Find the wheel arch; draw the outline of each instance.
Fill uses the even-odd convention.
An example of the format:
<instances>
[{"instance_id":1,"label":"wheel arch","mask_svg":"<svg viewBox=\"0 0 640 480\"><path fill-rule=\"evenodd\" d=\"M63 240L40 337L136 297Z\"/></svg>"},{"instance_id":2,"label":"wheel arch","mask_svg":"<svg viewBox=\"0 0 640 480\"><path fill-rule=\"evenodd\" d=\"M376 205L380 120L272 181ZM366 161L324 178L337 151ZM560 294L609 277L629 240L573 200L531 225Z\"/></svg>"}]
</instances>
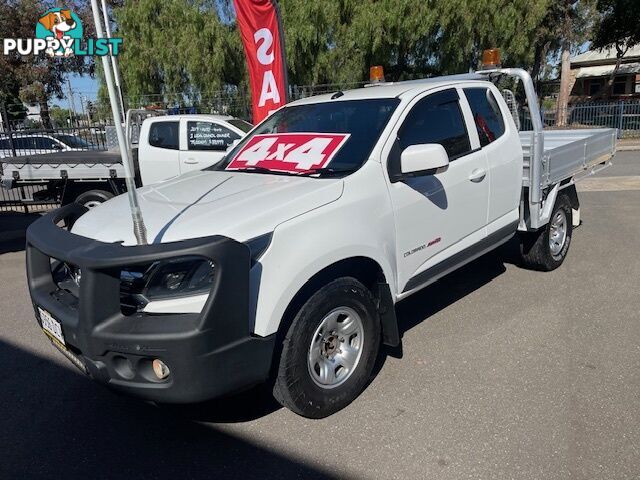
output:
<instances>
[{"instance_id":1,"label":"wheel arch","mask_svg":"<svg viewBox=\"0 0 640 480\"><path fill-rule=\"evenodd\" d=\"M276 350L274 354L274 365L277 366L280 355L280 348L282 341L293 321L295 315L308 299L318 290L332 281L342 277L352 277L359 281L369 289L376 299L382 327L383 340L385 344L395 346L399 344L400 338L391 289L383 268L379 262L370 257L364 256L351 256L334 262L326 266L313 275L297 290L296 294L292 297L284 311L278 327L277 334Z\"/></svg>"}]
</instances>

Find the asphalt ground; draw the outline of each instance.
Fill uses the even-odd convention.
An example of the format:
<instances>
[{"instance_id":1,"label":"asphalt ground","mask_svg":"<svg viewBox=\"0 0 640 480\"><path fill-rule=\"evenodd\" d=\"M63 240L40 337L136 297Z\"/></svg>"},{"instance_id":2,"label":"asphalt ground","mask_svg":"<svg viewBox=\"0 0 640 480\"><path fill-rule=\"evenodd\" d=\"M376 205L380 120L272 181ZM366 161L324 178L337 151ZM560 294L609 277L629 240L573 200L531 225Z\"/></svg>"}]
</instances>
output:
<instances>
[{"instance_id":1,"label":"asphalt ground","mask_svg":"<svg viewBox=\"0 0 640 480\"><path fill-rule=\"evenodd\" d=\"M119 396L86 379L50 345L35 323L25 283L22 230L35 216L0 214L0 478L172 478L224 478L495 479L639 479L640 471L640 151L619 153L615 166L580 184L583 225L575 231L569 255L562 268L550 273L527 272L514 264L513 244L485 256L398 305L398 313L403 333L402 349L381 358L378 374L364 393L348 408L325 420L309 421L277 406L263 387L229 399L181 408L159 407Z\"/></svg>"}]
</instances>

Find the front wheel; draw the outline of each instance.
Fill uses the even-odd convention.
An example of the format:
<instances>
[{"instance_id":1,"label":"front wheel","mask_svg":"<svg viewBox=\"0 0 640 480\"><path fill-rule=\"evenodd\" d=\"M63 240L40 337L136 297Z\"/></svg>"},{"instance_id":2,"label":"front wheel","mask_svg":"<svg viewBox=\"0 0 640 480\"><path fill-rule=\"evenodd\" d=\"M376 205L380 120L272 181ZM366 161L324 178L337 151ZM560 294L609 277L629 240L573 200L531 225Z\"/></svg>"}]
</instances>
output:
<instances>
[{"instance_id":1,"label":"front wheel","mask_svg":"<svg viewBox=\"0 0 640 480\"><path fill-rule=\"evenodd\" d=\"M370 291L359 281L350 277L343 277L328 284L315 293L299 310L286 334L274 389L274 396L283 405L298 414L310 418L323 418L345 407L360 394L370 379L380 346L381 328L375 301Z\"/></svg>"},{"instance_id":2,"label":"front wheel","mask_svg":"<svg viewBox=\"0 0 640 480\"><path fill-rule=\"evenodd\" d=\"M548 224L542 229L536 232L525 232L521 234L520 250L523 265L528 268L544 271L550 271L559 267L563 262L568 252L572 237L573 222L571 205L567 195L560 194L557 198Z\"/></svg>"},{"instance_id":3,"label":"front wheel","mask_svg":"<svg viewBox=\"0 0 640 480\"><path fill-rule=\"evenodd\" d=\"M101 190L90 190L81 194L75 199L75 203L77 203L89 209L94 208L110 199L114 197L113 193L107 191Z\"/></svg>"}]
</instances>

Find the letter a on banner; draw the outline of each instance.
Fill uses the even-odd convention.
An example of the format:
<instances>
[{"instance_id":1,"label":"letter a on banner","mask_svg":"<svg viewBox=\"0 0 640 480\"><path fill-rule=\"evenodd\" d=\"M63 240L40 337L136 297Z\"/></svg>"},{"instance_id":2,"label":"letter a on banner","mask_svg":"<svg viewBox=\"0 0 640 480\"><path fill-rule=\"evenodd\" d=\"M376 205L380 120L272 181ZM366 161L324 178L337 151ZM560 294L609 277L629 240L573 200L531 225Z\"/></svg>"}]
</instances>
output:
<instances>
[{"instance_id":1,"label":"letter a on banner","mask_svg":"<svg viewBox=\"0 0 640 480\"><path fill-rule=\"evenodd\" d=\"M278 6L275 0L234 0L237 20L247 60L250 82L252 105L253 123L259 123L273 111L285 104L287 100L287 80L284 43L284 35L282 30Z\"/></svg>"}]
</instances>

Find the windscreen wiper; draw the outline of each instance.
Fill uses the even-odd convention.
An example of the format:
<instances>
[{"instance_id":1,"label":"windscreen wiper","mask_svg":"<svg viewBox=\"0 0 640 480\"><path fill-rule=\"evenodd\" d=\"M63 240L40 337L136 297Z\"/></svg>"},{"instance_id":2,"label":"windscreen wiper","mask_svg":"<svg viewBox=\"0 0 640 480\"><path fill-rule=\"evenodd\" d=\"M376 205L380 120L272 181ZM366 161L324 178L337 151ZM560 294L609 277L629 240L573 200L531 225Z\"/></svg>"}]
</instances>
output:
<instances>
[{"instance_id":1,"label":"windscreen wiper","mask_svg":"<svg viewBox=\"0 0 640 480\"><path fill-rule=\"evenodd\" d=\"M261 173L275 175L281 175L296 176L297 174L293 172L274 170L265 167L255 166L245 167L229 170L228 171L232 172L255 173Z\"/></svg>"},{"instance_id":2,"label":"windscreen wiper","mask_svg":"<svg viewBox=\"0 0 640 480\"><path fill-rule=\"evenodd\" d=\"M250 166L252 167L247 167L239 168L231 170L231 171L240 172L250 172L263 173L267 173L269 174L274 173L272 170L264 167L256 166Z\"/></svg>"},{"instance_id":3,"label":"windscreen wiper","mask_svg":"<svg viewBox=\"0 0 640 480\"><path fill-rule=\"evenodd\" d=\"M335 175L346 174L355 172L358 168L341 168L325 167L320 168L314 168L301 172L296 175L301 176L308 176L316 174L325 175Z\"/></svg>"}]
</instances>

